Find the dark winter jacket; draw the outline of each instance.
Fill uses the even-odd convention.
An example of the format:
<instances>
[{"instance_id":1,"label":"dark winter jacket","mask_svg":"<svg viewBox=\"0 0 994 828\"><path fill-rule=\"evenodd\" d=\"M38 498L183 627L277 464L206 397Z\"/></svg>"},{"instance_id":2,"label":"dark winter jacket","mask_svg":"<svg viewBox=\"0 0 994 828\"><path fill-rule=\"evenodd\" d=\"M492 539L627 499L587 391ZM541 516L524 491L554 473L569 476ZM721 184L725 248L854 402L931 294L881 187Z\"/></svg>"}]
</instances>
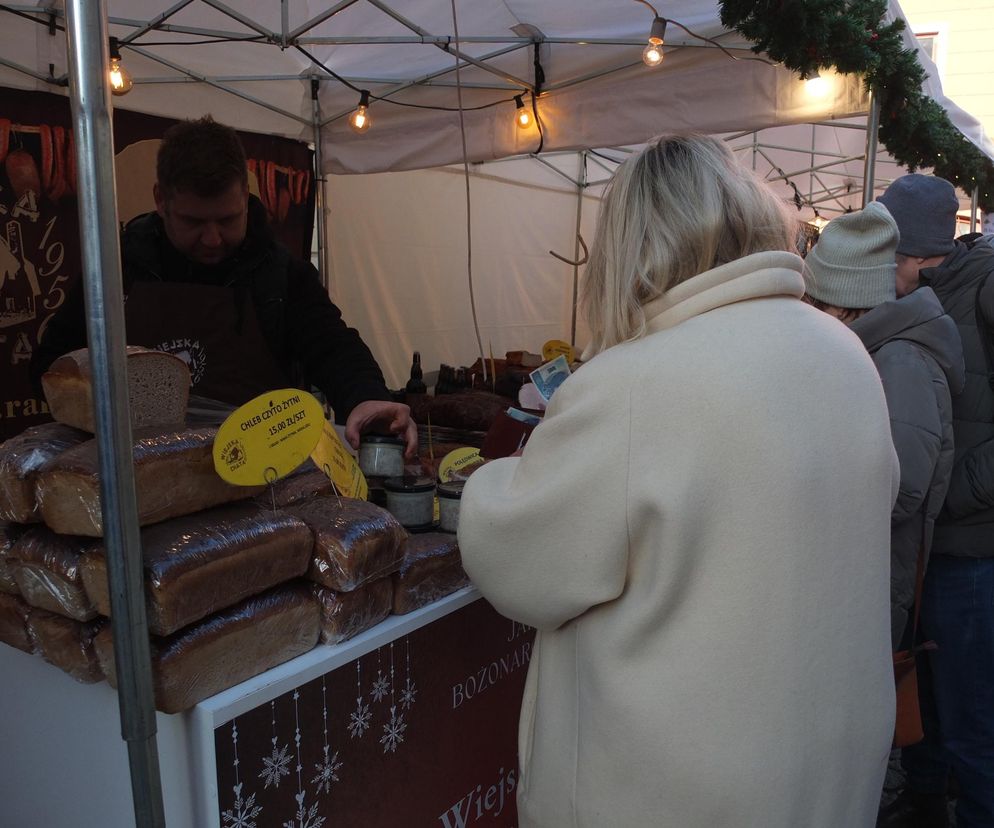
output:
<instances>
[{"instance_id":1,"label":"dark winter jacket","mask_svg":"<svg viewBox=\"0 0 994 828\"><path fill-rule=\"evenodd\" d=\"M305 387L311 383L325 393L339 420L343 420L357 403L371 399L391 399L377 363L355 329L347 327L338 308L331 302L313 265L296 259L272 237L261 201L250 195L248 231L245 240L234 256L217 266L200 265L185 258L168 242L160 216L152 212L130 221L122 235L123 282L125 294L136 281L163 281L218 285L231 288L239 308L251 300L264 338L277 363L288 377L306 377ZM36 385L53 360L67 352L87 345L82 284L78 282L49 324L31 362L31 375Z\"/></svg>"},{"instance_id":2,"label":"dark winter jacket","mask_svg":"<svg viewBox=\"0 0 994 828\"><path fill-rule=\"evenodd\" d=\"M861 338L879 372L888 405L892 437L900 465L900 488L892 514L891 559L891 593L892 643L898 649L913 601L917 556L924 537L928 549L934 523L946 495L954 458L953 421L951 395L961 392L965 380L962 347L956 325L945 312L932 290L925 287L899 300L881 303L849 326Z\"/></svg>"},{"instance_id":3,"label":"dark winter jacket","mask_svg":"<svg viewBox=\"0 0 994 828\"><path fill-rule=\"evenodd\" d=\"M937 522L933 544L933 554L984 557L994 556L994 392L990 383L991 368L985 355L981 337L994 335L994 279L987 278L994 270L994 249L985 238L972 236L956 241L953 251L938 266L921 270L921 284L930 286L959 329L965 358L966 378L963 392L953 399L955 446L955 460L944 509ZM983 318L982 326L978 324L978 314Z\"/></svg>"}]
</instances>

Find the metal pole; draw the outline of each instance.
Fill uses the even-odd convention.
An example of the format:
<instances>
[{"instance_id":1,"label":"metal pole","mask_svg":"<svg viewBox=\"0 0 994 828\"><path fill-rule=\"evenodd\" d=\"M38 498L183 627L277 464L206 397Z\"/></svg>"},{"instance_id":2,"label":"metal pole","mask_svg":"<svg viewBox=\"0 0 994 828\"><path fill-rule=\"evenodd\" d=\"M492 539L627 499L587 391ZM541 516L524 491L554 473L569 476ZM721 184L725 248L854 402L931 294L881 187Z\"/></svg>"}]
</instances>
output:
<instances>
[{"instance_id":1,"label":"metal pole","mask_svg":"<svg viewBox=\"0 0 994 828\"><path fill-rule=\"evenodd\" d=\"M873 200L875 188L875 168L878 143L878 136L880 117L880 107L879 98L875 90L870 90L870 104L868 116L863 188L862 208Z\"/></svg>"},{"instance_id":2,"label":"metal pole","mask_svg":"<svg viewBox=\"0 0 994 828\"><path fill-rule=\"evenodd\" d=\"M330 281L326 266L327 248L327 231L325 209L325 193L324 189L325 181L323 170L323 159L321 143L321 126L322 120L319 96L319 80L313 78L311 82L312 98L312 108L315 152L314 159L315 207L317 219L317 247L318 269L326 291L330 289Z\"/></svg>"},{"instance_id":3,"label":"metal pole","mask_svg":"<svg viewBox=\"0 0 994 828\"><path fill-rule=\"evenodd\" d=\"M580 234L583 198L587 179L586 150L579 154L580 168L578 172L576 218L574 252L574 263L578 262L580 257ZM572 302L572 311L570 345L575 348L576 342L576 327L578 296L578 282L579 264L574 264L573 269Z\"/></svg>"},{"instance_id":4,"label":"metal pole","mask_svg":"<svg viewBox=\"0 0 994 828\"><path fill-rule=\"evenodd\" d=\"M979 202L979 187L974 187L971 198L970 229L970 233L975 233L977 229L977 213Z\"/></svg>"},{"instance_id":5,"label":"metal pole","mask_svg":"<svg viewBox=\"0 0 994 828\"><path fill-rule=\"evenodd\" d=\"M148 632L145 611L141 551L132 460L132 441L126 374L124 316L114 172L114 155L110 97L106 68L109 63L106 0L70 0L66 4L71 99L76 138L79 189L78 204L87 330L92 364L104 538L107 553L115 658L123 738L127 741L136 823L143 828L165 826L157 747Z\"/></svg>"}]
</instances>

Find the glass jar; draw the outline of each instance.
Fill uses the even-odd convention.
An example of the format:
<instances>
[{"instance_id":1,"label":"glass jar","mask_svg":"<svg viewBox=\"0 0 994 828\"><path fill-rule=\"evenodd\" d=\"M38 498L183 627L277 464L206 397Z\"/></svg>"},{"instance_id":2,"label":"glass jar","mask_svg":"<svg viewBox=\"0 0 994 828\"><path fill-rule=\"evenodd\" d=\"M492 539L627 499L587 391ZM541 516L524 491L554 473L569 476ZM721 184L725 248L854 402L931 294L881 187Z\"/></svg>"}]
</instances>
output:
<instances>
[{"instance_id":1,"label":"glass jar","mask_svg":"<svg viewBox=\"0 0 994 828\"><path fill-rule=\"evenodd\" d=\"M459 516L462 492L466 481L452 481L438 485L437 489L439 508L439 529L444 532L457 533Z\"/></svg>"},{"instance_id":2,"label":"glass jar","mask_svg":"<svg viewBox=\"0 0 994 828\"><path fill-rule=\"evenodd\" d=\"M364 435L361 439L359 453L359 466L365 476L393 477L403 475L404 471L404 453L406 446L405 440L396 437L380 435Z\"/></svg>"},{"instance_id":3,"label":"glass jar","mask_svg":"<svg viewBox=\"0 0 994 828\"><path fill-rule=\"evenodd\" d=\"M432 525L434 516L435 482L431 477L418 477L409 475L389 478L384 481L384 488L386 492L387 508L405 528L418 528Z\"/></svg>"}]
</instances>

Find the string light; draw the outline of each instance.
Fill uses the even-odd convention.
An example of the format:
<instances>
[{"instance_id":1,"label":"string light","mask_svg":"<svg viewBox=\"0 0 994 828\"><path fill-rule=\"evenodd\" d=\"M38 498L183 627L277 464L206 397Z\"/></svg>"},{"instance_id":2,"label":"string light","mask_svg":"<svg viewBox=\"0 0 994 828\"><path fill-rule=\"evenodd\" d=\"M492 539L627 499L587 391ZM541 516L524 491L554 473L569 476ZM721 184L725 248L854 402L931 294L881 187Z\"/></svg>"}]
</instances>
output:
<instances>
[{"instance_id":1,"label":"string light","mask_svg":"<svg viewBox=\"0 0 994 828\"><path fill-rule=\"evenodd\" d=\"M130 75L121 65L121 56L117 38L112 37L110 40L110 67L108 73L109 80L112 94L120 96L128 93L133 87L133 81Z\"/></svg>"},{"instance_id":2,"label":"string light","mask_svg":"<svg viewBox=\"0 0 994 828\"><path fill-rule=\"evenodd\" d=\"M360 90L360 100L358 106L350 115L348 120L351 127L354 131L361 134L367 131L371 124L371 119L368 113L369 101L369 90Z\"/></svg>"},{"instance_id":3,"label":"string light","mask_svg":"<svg viewBox=\"0 0 994 828\"><path fill-rule=\"evenodd\" d=\"M521 94L514 97L516 109L515 114L515 120L519 129L526 130L532 125L532 115L525 106Z\"/></svg>"},{"instance_id":4,"label":"string light","mask_svg":"<svg viewBox=\"0 0 994 828\"><path fill-rule=\"evenodd\" d=\"M650 67L655 67L660 65L664 59L664 54L663 47L667 21L665 18L656 16L653 21L647 44L642 53L643 62Z\"/></svg>"}]
</instances>

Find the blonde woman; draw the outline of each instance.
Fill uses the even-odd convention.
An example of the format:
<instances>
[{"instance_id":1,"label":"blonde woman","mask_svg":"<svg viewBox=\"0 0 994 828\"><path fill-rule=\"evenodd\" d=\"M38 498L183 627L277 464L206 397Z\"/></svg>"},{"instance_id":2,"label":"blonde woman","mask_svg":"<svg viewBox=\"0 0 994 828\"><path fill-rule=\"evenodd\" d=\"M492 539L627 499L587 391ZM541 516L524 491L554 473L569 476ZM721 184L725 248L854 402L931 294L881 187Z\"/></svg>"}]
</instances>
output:
<instances>
[{"instance_id":1,"label":"blonde woman","mask_svg":"<svg viewBox=\"0 0 994 828\"><path fill-rule=\"evenodd\" d=\"M620 167L604 200L585 285L585 306L592 333L588 363L560 387L521 457L494 461L473 474L463 496L459 539L466 570L499 612L539 629L519 722L519 826L718 828L859 828L873 825L893 730L894 700L889 627L889 531L898 473L880 381L864 347L845 327L804 303L800 259L792 252L796 227L773 194L737 162L722 143L702 136L660 138Z\"/></svg>"}]
</instances>

